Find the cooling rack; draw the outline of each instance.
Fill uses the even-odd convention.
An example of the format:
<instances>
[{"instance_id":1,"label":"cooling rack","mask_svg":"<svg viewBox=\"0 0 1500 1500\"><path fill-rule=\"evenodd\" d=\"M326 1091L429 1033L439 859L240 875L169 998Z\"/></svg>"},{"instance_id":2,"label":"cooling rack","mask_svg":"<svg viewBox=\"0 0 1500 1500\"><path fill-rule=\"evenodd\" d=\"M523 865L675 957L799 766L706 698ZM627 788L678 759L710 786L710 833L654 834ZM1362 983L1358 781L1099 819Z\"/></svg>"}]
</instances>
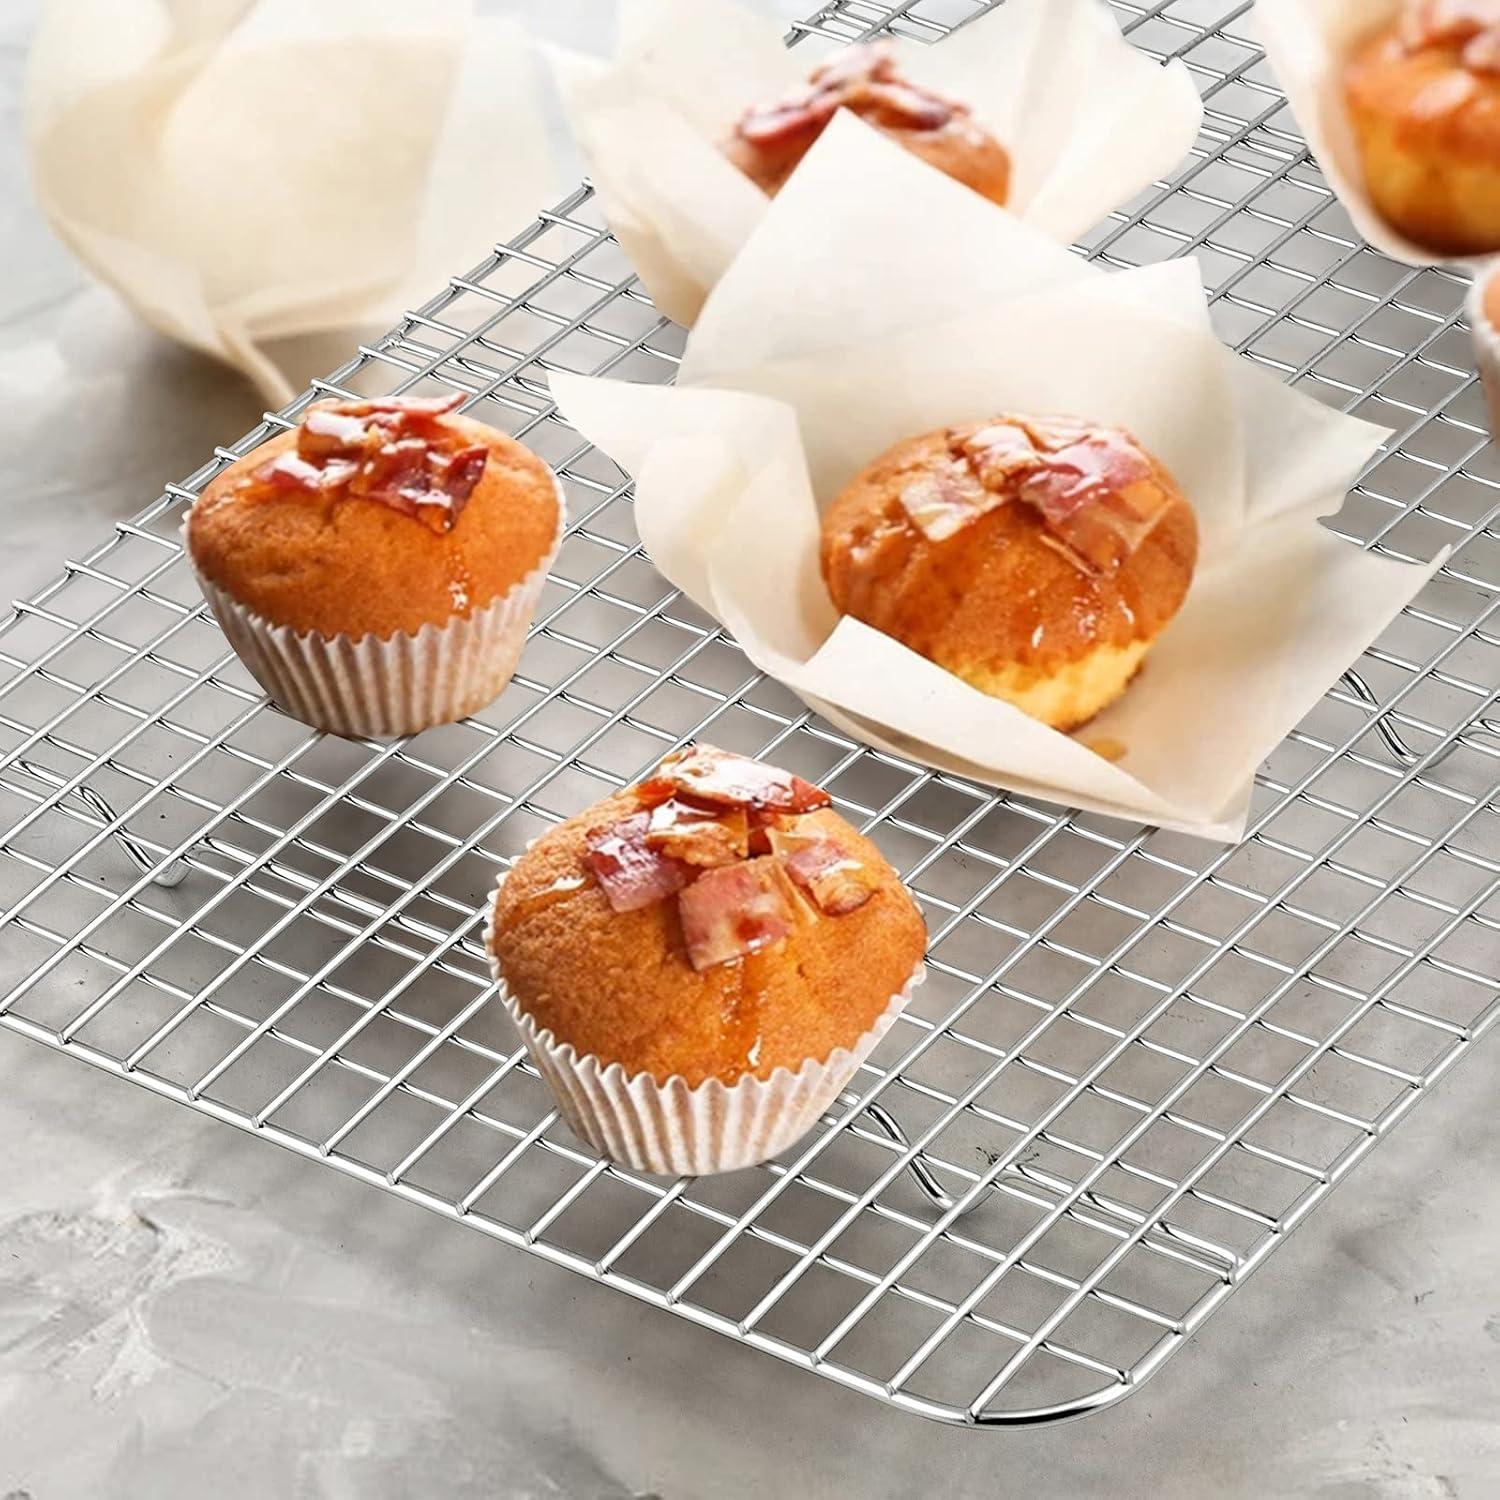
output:
<instances>
[{"instance_id":1,"label":"cooling rack","mask_svg":"<svg viewBox=\"0 0 1500 1500\"><path fill-rule=\"evenodd\" d=\"M640 550L623 476L561 424L546 389L552 369L669 380L683 336L651 309L582 187L289 407L160 497L0 624L0 1025L535 1254L912 1412L981 1426L1050 1422L1111 1404L1152 1374L1496 1019L1495 721L1500 478L1461 322L1462 277L1393 265L1361 244L1315 170L1245 28L1248 3L1159 0L1116 7L1138 46L1187 61L1207 100L1204 136L1181 170L1100 228L1082 250L1118 267L1189 253L1201 260L1225 341L1313 395L1397 430L1333 524L1354 542L1403 559L1454 549L1439 577L1271 757L1258 779L1250 837L1229 850L988 790L855 743L755 672L719 628L663 583ZM493 996L480 949L482 906L497 873L543 827L640 774L668 750L698 736L787 765L825 785L904 873L931 926L930 981L818 1130L776 1164L722 1178L666 1182L602 1163L563 1128ZM514 686L481 718L385 746L318 737L268 706L224 646L179 557L182 509L221 467L291 421L317 394L462 390L478 416L520 435L563 475L572 521ZM987 7L973 0L840 1L793 30L849 40L883 28L928 41Z\"/></svg>"}]
</instances>

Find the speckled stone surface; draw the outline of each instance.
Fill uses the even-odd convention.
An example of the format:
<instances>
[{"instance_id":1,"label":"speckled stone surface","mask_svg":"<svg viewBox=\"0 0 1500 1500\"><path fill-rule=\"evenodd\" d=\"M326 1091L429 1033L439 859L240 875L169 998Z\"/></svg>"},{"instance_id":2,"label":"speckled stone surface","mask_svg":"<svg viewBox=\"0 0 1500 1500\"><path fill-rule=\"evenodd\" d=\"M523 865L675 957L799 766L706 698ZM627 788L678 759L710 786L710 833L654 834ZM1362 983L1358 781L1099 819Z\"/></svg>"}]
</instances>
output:
<instances>
[{"instance_id":1,"label":"speckled stone surface","mask_svg":"<svg viewBox=\"0 0 1500 1500\"><path fill-rule=\"evenodd\" d=\"M1061 1429L987 1435L948 1430L901 1415L590 1284L3 1033L0 1040L0 1496L17 1497L256 1497L699 1497L1112 1496L1439 1500L1500 1494L1500 1112L1500 1039L1462 1064L1154 1381L1118 1407ZM255 421L259 404L238 379L158 342L81 274L26 208L15 112L32 0L13 0L0 11L0 192L0 426L7 461L0 473L0 593L27 593L99 534ZM590 21L584 0L549 6L547 24L559 36ZM0 945L0 991L15 979Z\"/></svg>"}]
</instances>

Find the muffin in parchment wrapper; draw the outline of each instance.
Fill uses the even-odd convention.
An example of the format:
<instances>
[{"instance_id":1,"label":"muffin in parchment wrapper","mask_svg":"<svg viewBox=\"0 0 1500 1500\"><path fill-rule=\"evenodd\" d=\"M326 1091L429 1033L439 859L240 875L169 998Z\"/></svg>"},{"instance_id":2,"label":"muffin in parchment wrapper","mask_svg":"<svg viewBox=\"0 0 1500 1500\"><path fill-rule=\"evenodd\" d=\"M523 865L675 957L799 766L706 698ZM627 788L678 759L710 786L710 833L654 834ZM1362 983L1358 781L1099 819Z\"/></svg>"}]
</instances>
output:
<instances>
[{"instance_id":1,"label":"muffin in parchment wrapper","mask_svg":"<svg viewBox=\"0 0 1500 1500\"><path fill-rule=\"evenodd\" d=\"M605 217L657 307L685 327L692 324L707 295L767 211L767 194L725 154L743 113L799 93L818 63L843 56L816 37L788 50L781 23L728 0L624 0L615 55L608 60L554 51L554 71ZM1062 242L1072 241L1183 161L1196 139L1203 111L1195 84L1181 60L1162 65L1129 43L1103 0L1012 0L934 44L886 41L904 81L961 105L1009 156L1006 209Z\"/></svg>"},{"instance_id":2,"label":"muffin in parchment wrapper","mask_svg":"<svg viewBox=\"0 0 1500 1500\"><path fill-rule=\"evenodd\" d=\"M1113 274L1090 264L922 164L851 116L835 116L703 307L672 388L558 374L552 388L565 417L636 479L636 524L657 568L730 631L752 662L865 743L1019 793L1231 842L1244 832L1256 767L1423 586L1442 558L1414 564L1362 550L1323 525L1388 434L1283 386L1272 371L1230 354L1215 338L1198 264L1184 259ZM1001 412L1055 417L1124 429L1170 473L1198 519L1197 566L1182 607L1154 642L1145 671L1076 737L1057 731L850 615L839 616L821 570L822 517L849 482L879 455L916 435L994 419Z\"/></svg>"}]
</instances>

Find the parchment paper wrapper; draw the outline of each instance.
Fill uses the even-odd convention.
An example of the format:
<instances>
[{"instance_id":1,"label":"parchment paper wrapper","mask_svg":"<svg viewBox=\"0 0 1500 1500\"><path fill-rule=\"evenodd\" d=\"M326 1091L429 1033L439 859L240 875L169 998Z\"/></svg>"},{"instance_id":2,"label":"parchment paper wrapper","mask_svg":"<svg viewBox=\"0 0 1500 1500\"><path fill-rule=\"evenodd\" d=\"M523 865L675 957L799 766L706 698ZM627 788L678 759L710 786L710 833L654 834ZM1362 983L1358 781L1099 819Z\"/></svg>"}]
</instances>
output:
<instances>
[{"instance_id":1,"label":"parchment paper wrapper","mask_svg":"<svg viewBox=\"0 0 1500 1500\"><path fill-rule=\"evenodd\" d=\"M351 739L392 739L467 717L488 705L505 689L515 671L538 600L561 543L564 522L563 499L559 489L559 532L543 561L510 590L474 613L388 637L303 634L265 620L194 569L198 584L231 646L263 690L284 711L317 729Z\"/></svg>"},{"instance_id":2,"label":"parchment paper wrapper","mask_svg":"<svg viewBox=\"0 0 1500 1500\"><path fill-rule=\"evenodd\" d=\"M1500 333L1490 320L1484 306L1485 295L1490 279L1500 268L1499 260L1485 273L1476 275L1466 299L1466 317L1472 333L1477 367L1483 381L1488 405L1492 438L1500 432Z\"/></svg>"},{"instance_id":3,"label":"parchment paper wrapper","mask_svg":"<svg viewBox=\"0 0 1500 1500\"><path fill-rule=\"evenodd\" d=\"M1368 244L1395 260L1414 266L1437 264L1473 265L1476 261L1447 256L1405 237L1381 216L1368 194L1354 132L1344 100L1342 73L1345 61L1359 42L1396 19L1404 0L1255 0L1251 30L1260 42L1323 176Z\"/></svg>"},{"instance_id":4,"label":"parchment paper wrapper","mask_svg":"<svg viewBox=\"0 0 1500 1500\"><path fill-rule=\"evenodd\" d=\"M745 109L797 90L829 47L814 39L787 51L781 23L725 0L622 0L617 54L607 62L556 52L553 62L570 119L608 221L659 310L683 325L691 325L706 295L765 212L768 200L762 191L723 157L718 146ZM1102 0L1011 0L938 44L896 43L904 75L968 104L1012 154L1011 210L1045 233L1069 242L1180 162L1195 141L1203 109L1191 77L1181 61L1163 67L1126 42Z\"/></svg>"},{"instance_id":5,"label":"parchment paper wrapper","mask_svg":"<svg viewBox=\"0 0 1500 1500\"><path fill-rule=\"evenodd\" d=\"M1232 356L1213 338L1197 264L1187 259L1111 276L985 203L847 115L834 121L708 302L686 348L678 389L554 374L551 387L569 421L635 476L637 527L659 570L730 629L751 661L863 739L1001 787L1229 841L1243 832L1255 767L1416 592L1437 564L1417 568L1364 553L1321 527L1386 433L1291 392L1270 374ZM980 692L886 636L835 612L818 569L818 513L860 468L900 438L1006 411L1069 414L1127 427L1174 475L1200 518L1200 563L1188 600L1123 698L1073 739ZM1087 747L1091 740L1116 740L1125 752L1115 763Z\"/></svg>"},{"instance_id":6,"label":"parchment paper wrapper","mask_svg":"<svg viewBox=\"0 0 1500 1500\"><path fill-rule=\"evenodd\" d=\"M494 950L492 895L484 943L500 997L569 1128L598 1152L635 1170L670 1176L701 1175L732 1171L773 1158L790 1147L818 1122L903 1010L927 972L921 963L871 1027L851 1047L835 1049L826 1059L808 1059L796 1072L780 1067L766 1079L745 1076L730 1086L714 1078L691 1088L680 1075L661 1082L647 1074L628 1075L619 1063L602 1064L600 1059L558 1042L552 1031L538 1028L507 989Z\"/></svg>"},{"instance_id":7,"label":"parchment paper wrapper","mask_svg":"<svg viewBox=\"0 0 1500 1500\"><path fill-rule=\"evenodd\" d=\"M47 0L26 79L25 135L34 189L43 214L78 257L159 332L243 369L274 407L291 399L292 387L261 346L268 340L389 321L439 288L454 270L477 262L507 229L527 219L553 188L554 172L523 32L507 22L473 20L471 0L172 0Z\"/></svg>"}]
</instances>

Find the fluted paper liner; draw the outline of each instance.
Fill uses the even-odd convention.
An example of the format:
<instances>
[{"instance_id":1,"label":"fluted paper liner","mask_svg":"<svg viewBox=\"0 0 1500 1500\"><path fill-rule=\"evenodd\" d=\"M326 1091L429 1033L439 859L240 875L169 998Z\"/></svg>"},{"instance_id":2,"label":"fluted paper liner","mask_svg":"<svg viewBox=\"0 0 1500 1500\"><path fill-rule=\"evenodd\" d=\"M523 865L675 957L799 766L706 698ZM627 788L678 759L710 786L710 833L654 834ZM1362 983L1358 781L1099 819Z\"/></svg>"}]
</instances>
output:
<instances>
[{"instance_id":1,"label":"fluted paper liner","mask_svg":"<svg viewBox=\"0 0 1500 1500\"><path fill-rule=\"evenodd\" d=\"M550 387L566 419L636 478L635 521L654 563L675 585L728 628L752 662L869 744L1025 794L1228 841L1244 831L1256 767L1417 592L1441 558L1417 567L1359 549L1323 526L1387 433L1285 387L1271 371L1234 356L1214 338L1199 266L1188 258L1117 274L1100 270L922 164L847 113L835 117L712 294L686 344L675 388L554 373ZM1062 413L1126 428L1169 469L1198 515L1200 563L1186 601L1127 693L1076 736L1062 735L834 608L819 568L819 513L861 468L899 439L1008 412Z\"/></svg>"},{"instance_id":2,"label":"fluted paper liner","mask_svg":"<svg viewBox=\"0 0 1500 1500\"><path fill-rule=\"evenodd\" d=\"M1449 256L1406 237L1380 214L1369 193L1344 91L1344 65L1356 47L1374 33L1396 21L1405 0L1257 0L1250 23L1326 182L1341 202L1360 235L1377 250L1405 264L1419 266L1436 264L1475 265L1475 258Z\"/></svg>"},{"instance_id":3,"label":"fluted paper liner","mask_svg":"<svg viewBox=\"0 0 1500 1500\"><path fill-rule=\"evenodd\" d=\"M721 154L719 144L745 109L801 88L822 54L816 37L788 51L782 23L727 0L624 0L615 55L609 62L560 52L553 59L565 103L604 213L657 307L680 324L691 324L705 297L765 212L768 197ZM896 41L903 75L970 106L1011 155L1010 211L1063 242L1074 239L1183 160L1197 136L1203 105L1182 61L1162 66L1126 41L1104 0L1010 0L935 45Z\"/></svg>"},{"instance_id":4,"label":"fluted paper liner","mask_svg":"<svg viewBox=\"0 0 1500 1500\"><path fill-rule=\"evenodd\" d=\"M499 996L570 1129L599 1153L635 1170L670 1176L703 1175L732 1171L773 1158L793 1145L817 1123L901 1013L926 973L921 963L872 1025L849 1047L836 1049L824 1059L808 1058L796 1071L779 1067L766 1079L746 1075L730 1086L715 1078L691 1087L680 1075L661 1081L646 1073L628 1075L622 1065L579 1052L534 1023L507 988L495 951L493 925L497 884L485 922L485 948Z\"/></svg>"},{"instance_id":5,"label":"fluted paper liner","mask_svg":"<svg viewBox=\"0 0 1500 1500\"><path fill-rule=\"evenodd\" d=\"M1489 429L1493 440L1500 436L1500 331L1492 324L1484 305L1485 294L1491 277L1500 272L1500 260L1485 274L1476 275L1466 300L1466 317L1471 329L1478 371L1483 381L1489 412Z\"/></svg>"},{"instance_id":6,"label":"fluted paper liner","mask_svg":"<svg viewBox=\"0 0 1500 1500\"><path fill-rule=\"evenodd\" d=\"M519 661L538 600L561 544L565 522L564 499L558 488L558 534L543 560L512 588L473 613L387 637L307 634L274 624L242 604L194 568L198 583L230 645L264 691L285 712L317 729L351 739L393 739L467 717L491 703L507 686Z\"/></svg>"}]
</instances>

